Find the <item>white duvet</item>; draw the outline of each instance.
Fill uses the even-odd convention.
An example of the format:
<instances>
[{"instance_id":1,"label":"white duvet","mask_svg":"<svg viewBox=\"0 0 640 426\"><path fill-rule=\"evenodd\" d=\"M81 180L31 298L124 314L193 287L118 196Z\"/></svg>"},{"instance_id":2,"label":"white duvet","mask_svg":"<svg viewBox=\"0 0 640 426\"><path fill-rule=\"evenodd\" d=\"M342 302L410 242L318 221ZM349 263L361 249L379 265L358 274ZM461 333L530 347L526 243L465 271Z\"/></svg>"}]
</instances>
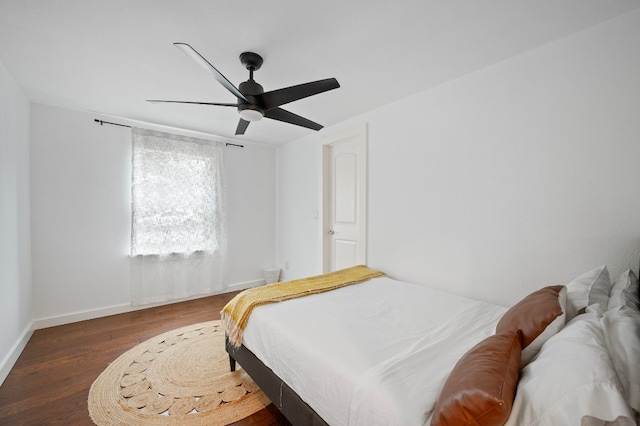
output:
<instances>
[{"instance_id":1,"label":"white duvet","mask_svg":"<svg viewBox=\"0 0 640 426\"><path fill-rule=\"evenodd\" d=\"M462 355L477 343L494 332L495 325L507 308L383 277L329 292L259 307L253 311L244 333L244 344L282 379L330 425L426 425L448 373Z\"/></svg>"}]
</instances>

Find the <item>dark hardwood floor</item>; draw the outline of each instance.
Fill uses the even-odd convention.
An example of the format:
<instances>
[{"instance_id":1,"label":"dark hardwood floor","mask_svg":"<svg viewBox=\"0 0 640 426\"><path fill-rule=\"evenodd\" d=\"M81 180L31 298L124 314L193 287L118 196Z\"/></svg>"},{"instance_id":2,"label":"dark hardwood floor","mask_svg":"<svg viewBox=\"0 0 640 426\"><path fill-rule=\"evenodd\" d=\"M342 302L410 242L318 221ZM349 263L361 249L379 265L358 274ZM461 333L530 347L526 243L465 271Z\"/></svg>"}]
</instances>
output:
<instances>
[{"instance_id":1,"label":"dark hardwood floor","mask_svg":"<svg viewBox=\"0 0 640 426\"><path fill-rule=\"evenodd\" d=\"M218 319L220 310L237 293L229 293L189 301L60 326L36 330L10 373L0 388L0 425L93 425L88 413L87 400L90 386L100 373L117 357L134 346L158 334L190 324ZM290 425L283 415L272 404L248 418L234 424L238 426L249 426Z\"/></svg>"}]
</instances>

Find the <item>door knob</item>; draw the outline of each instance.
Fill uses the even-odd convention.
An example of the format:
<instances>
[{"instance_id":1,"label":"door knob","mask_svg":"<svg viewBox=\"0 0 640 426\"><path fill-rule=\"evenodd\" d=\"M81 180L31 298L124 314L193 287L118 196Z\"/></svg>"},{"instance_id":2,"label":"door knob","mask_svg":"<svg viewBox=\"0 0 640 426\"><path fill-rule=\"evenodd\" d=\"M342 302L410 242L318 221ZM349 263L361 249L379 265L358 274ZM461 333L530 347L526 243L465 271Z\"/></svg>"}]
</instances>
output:
<instances>
[{"instance_id":1,"label":"door knob","mask_svg":"<svg viewBox=\"0 0 640 426\"><path fill-rule=\"evenodd\" d=\"M333 229L329 229L331 230L328 230L328 234L332 234L331 235L335 234L335 231Z\"/></svg>"}]
</instances>

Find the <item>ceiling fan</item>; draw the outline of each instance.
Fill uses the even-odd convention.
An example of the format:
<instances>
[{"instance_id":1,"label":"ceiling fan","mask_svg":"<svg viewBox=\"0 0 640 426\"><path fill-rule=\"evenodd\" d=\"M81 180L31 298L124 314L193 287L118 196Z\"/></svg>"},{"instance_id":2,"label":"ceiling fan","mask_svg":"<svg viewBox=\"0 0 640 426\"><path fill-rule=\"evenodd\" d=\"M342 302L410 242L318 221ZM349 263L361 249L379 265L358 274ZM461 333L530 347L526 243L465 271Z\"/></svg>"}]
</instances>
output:
<instances>
[{"instance_id":1,"label":"ceiling fan","mask_svg":"<svg viewBox=\"0 0 640 426\"><path fill-rule=\"evenodd\" d=\"M267 92L264 92L263 87L253 79L253 72L259 70L263 63L263 58L258 54L251 52L245 52L240 55L240 61L249 71L250 75L248 80L241 83L237 88L221 73L193 48L189 44L177 42L173 44L214 77L222 85L237 98L237 103L220 103L185 101L159 100L147 100L153 103L178 103L236 107L239 113L240 119L235 134L243 135L251 121L258 121L264 117L316 130L320 130L323 126L305 118L280 108L280 106L294 101L340 87L338 81L334 78L325 79L284 88Z\"/></svg>"}]
</instances>

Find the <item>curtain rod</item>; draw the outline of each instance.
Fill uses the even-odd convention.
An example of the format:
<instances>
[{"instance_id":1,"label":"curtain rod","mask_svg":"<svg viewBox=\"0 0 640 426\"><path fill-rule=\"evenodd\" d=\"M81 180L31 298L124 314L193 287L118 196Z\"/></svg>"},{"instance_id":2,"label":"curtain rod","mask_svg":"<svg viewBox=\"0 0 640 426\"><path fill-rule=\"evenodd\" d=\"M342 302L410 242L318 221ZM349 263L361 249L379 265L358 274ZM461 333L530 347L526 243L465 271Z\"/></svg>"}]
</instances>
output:
<instances>
[{"instance_id":1,"label":"curtain rod","mask_svg":"<svg viewBox=\"0 0 640 426\"><path fill-rule=\"evenodd\" d=\"M95 122L100 124L101 125L107 124L111 125L124 127L129 128L133 127L131 126L117 123L105 121L97 119L94 119ZM244 145L237 144L231 143L226 143L225 147L226 146L232 146L242 148L244 148Z\"/></svg>"},{"instance_id":2,"label":"curtain rod","mask_svg":"<svg viewBox=\"0 0 640 426\"><path fill-rule=\"evenodd\" d=\"M117 123L110 122L97 119L95 119L93 120L101 125L106 124L130 128L132 127L130 126Z\"/></svg>"}]
</instances>

